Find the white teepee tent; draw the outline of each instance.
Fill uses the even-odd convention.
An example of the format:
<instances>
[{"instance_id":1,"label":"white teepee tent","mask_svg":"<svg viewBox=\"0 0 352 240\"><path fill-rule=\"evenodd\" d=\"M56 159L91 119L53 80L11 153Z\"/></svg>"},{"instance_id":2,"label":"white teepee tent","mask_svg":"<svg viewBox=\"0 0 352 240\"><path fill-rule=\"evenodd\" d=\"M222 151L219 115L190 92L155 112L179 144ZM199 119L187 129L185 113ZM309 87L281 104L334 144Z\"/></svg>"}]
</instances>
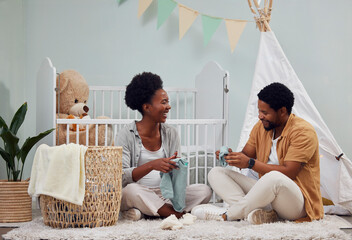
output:
<instances>
[{"instance_id":1,"label":"white teepee tent","mask_svg":"<svg viewBox=\"0 0 352 240\"><path fill-rule=\"evenodd\" d=\"M258 26L261 31L261 36L259 49L249 102L247 108L246 115L237 150L242 150L248 139L251 129L258 120L257 97L257 93L265 86L273 82L280 82L284 84L294 93L295 101L293 109L293 113L311 123L314 127L317 133L319 142L321 177L321 191L323 197L332 201L336 206L340 206L352 212L352 162L344 155L341 156L342 151L316 108L307 93L285 55L275 35L271 30L266 20L270 19L270 14L263 17L255 17ZM265 15L265 10L258 10L260 16ZM271 13L271 1L269 7L267 13Z\"/></svg>"}]
</instances>

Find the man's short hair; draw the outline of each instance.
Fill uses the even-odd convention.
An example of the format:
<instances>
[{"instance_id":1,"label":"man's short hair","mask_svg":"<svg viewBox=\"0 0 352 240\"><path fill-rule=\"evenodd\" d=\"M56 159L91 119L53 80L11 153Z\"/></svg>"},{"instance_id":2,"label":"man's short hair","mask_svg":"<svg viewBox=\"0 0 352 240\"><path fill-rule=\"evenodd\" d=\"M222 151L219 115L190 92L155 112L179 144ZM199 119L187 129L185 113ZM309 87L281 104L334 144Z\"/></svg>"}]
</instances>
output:
<instances>
[{"instance_id":1,"label":"man's short hair","mask_svg":"<svg viewBox=\"0 0 352 240\"><path fill-rule=\"evenodd\" d=\"M270 105L270 107L276 111L283 107L286 107L288 114L291 114L292 108L294 104L294 96L290 89L285 86L284 84L276 82L275 82L268 85L261 90L257 95L259 99L260 100Z\"/></svg>"}]
</instances>

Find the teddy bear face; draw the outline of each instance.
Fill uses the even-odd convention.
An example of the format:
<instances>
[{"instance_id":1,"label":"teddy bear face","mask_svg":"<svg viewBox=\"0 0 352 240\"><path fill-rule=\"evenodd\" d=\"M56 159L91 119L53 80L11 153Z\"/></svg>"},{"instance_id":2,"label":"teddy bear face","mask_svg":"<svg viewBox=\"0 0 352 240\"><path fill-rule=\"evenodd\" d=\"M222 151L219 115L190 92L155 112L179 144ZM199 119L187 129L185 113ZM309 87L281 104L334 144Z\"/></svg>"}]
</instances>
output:
<instances>
[{"instance_id":1,"label":"teddy bear face","mask_svg":"<svg viewBox=\"0 0 352 240\"><path fill-rule=\"evenodd\" d=\"M60 89L57 93L57 100L59 97L59 101L57 101L57 112L58 110L58 103L60 106L59 112L63 114L71 114L77 116L87 113L89 109L86 105L89 95L89 88L87 83L81 74L73 70L67 70L62 72L57 79L57 85L60 85Z\"/></svg>"}]
</instances>

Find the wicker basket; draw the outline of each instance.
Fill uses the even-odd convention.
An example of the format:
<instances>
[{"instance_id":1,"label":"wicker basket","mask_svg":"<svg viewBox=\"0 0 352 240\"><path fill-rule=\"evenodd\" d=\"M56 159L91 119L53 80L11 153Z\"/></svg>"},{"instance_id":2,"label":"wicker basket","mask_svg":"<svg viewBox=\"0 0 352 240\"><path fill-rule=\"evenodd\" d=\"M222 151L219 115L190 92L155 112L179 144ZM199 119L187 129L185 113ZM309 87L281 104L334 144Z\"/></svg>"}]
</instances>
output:
<instances>
[{"instance_id":1,"label":"wicker basket","mask_svg":"<svg viewBox=\"0 0 352 240\"><path fill-rule=\"evenodd\" d=\"M28 193L28 189L29 181L14 181L0 180L0 222L5 223L24 222L32 220L32 199Z\"/></svg>"},{"instance_id":2,"label":"wicker basket","mask_svg":"<svg viewBox=\"0 0 352 240\"><path fill-rule=\"evenodd\" d=\"M77 205L45 195L40 195L40 203L44 224L56 228L81 227L94 227L109 226L113 225L117 222L121 203L122 179L122 147L104 147L94 146L87 149L85 156L85 173L86 177L85 186L85 195L82 207Z\"/></svg>"}]
</instances>

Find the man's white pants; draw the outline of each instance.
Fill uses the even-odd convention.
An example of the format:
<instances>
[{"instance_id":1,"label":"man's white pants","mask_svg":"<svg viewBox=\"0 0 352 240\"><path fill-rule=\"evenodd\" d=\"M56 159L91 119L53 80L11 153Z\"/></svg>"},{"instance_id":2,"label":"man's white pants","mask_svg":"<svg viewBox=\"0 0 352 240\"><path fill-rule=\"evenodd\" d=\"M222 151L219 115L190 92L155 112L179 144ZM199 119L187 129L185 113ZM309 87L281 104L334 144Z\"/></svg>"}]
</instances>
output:
<instances>
[{"instance_id":1,"label":"man's white pants","mask_svg":"<svg viewBox=\"0 0 352 240\"><path fill-rule=\"evenodd\" d=\"M269 204L276 211L280 218L290 220L295 220L306 216L304 205L304 198L302 193L297 184L285 175L277 171L272 171L266 174L257 181L242 174L226 168L216 167L209 172L208 178L209 182L213 189L230 207L227 212L227 216L228 220L244 219L252 210L260 208L265 209Z\"/></svg>"}]
</instances>

